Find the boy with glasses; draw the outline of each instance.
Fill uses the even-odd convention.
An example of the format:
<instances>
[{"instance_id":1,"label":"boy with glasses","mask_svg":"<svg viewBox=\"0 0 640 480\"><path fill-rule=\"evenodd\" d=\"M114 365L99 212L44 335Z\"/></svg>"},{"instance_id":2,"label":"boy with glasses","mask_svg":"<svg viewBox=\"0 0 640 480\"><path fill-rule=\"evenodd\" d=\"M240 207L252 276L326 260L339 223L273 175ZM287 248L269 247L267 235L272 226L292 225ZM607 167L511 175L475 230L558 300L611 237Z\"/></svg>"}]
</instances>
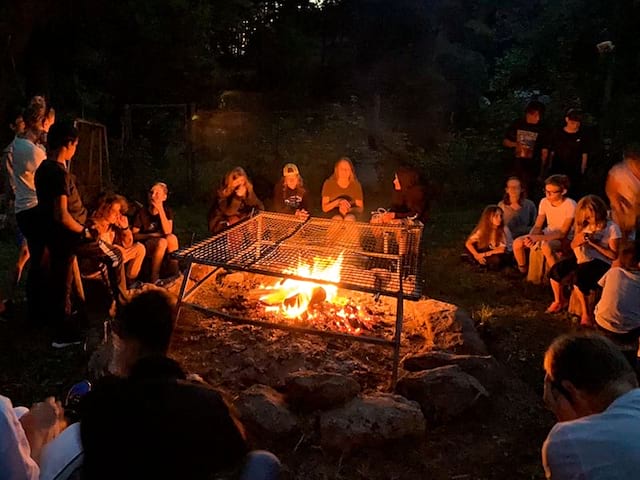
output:
<instances>
[{"instance_id":1,"label":"boy with glasses","mask_svg":"<svg viewBox=\"0 0 640 480\"><path fill-rule=\"evenodd\" d=\"M513 246L514 254L520 273L527 273L528 269L526 259L526 249L530 249L537 245L541 248L549 269L556 263L560 255L569 248L568 236L574 220L576 208L576 202L567 196L569 182L566 175L552 175L545 180L544 197L540 203L535 223L529 234L520 237L515 240Z\"/></svg>"}]
</instances>

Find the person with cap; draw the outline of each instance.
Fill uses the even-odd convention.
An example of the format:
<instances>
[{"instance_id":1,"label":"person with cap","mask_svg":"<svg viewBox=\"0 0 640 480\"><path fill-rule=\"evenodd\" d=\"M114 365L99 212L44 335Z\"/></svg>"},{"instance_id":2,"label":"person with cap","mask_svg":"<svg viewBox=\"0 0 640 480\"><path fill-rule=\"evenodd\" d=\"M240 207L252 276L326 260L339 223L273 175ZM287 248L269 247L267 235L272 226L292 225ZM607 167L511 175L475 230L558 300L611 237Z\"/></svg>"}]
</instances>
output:
<instances>
[{"instance_id":1,"label":"person with cap","mask_svg":"<svg viewBox=\"0 0 640 480\"><path fill-rule=\"evenodd\" d=\"M298 167L292 163L287 163L283 169L283 175L280 181L275 185L273 196L273 208L276 212L281 213L295 214L297 216L304 218L309 216L308 208L309 202L309 195L307 190L305 189L303 179L299 172Z\"/></svg>"}]
</instances>

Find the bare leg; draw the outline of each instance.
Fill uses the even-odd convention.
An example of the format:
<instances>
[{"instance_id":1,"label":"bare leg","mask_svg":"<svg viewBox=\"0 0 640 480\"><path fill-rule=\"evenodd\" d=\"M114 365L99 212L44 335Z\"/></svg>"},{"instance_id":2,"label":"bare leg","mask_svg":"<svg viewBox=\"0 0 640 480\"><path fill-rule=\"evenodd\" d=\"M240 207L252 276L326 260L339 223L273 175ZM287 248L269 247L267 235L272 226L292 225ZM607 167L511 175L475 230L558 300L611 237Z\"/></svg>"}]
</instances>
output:
<instances>
[{"instance_id":1,"label":"bare leg","mask_svg":"<svg viewBox=\"0 0 640 480\"><path fill-rule=\"evenodd\" d=\"M519 237L514 240L513 247L513 252L520 272L525 273L527 272L526 251L524 243L524 237Z\"/></svg>"},{"instance_id":2,"label":"bare leg","mask_svg":"<svg viewBox=\"0 0 640 480\"><path fill-rule=\"evenodd\" d=\"M9 299L13 298L16 289L20 281L23 270L26 264L30 257L30 255L26 240L23 240L19 250L18 258L16 262L14 270L11 272L9 280L9 288L8 297Z\"/></svg>"},{"instance_id":3,"label":"bare leg","mask_svg":"<svg viewBox=\"0 0 640 480\"><path fill-rule=\"evenodd\" d=\"M159 278L160 270L165 253L167 249L167 240L164 238L153 238L146 241L147 254L151 259L151 274L150 279L151 283L155 283Z\"/></svg>"},{"instance_id":4,"label":"bare leg","mask_svg":"<svg viewBox=\"0 0 640 480\"><path fill-rule=\"evenodd\" d=\"M562 287L560 283L556 280L550 279L550 282L554 297L554 300L548 308L547 307L546 313L555 313L561 311L565 307L566 303L563 293Z\"/></svg>"},{"instance_id":5,"label":"bare leg","mask_svg":"<svg viewBox=\"0 0 640 480\"><path fill-rule=\"evenodd\" d=\"M179 245L178 239L175 234L170 234L165 237L167 241L167 253L169 254L179 249ZM174 274L178 273L179 269L179 265L177 260L169 258L168 263L171 273Z\"/></svg>"},{"instance_id":6,"label":"bare leg","mask_svg":"<svg viewBox=\"0 0 640 480\"><path fill-rule=\"evenodd\" d=\"M139 275L144 258L145 258L146 250L142 243L137 242L123 252L124 261L126 265L126 275L128 280L135 280Z\"/></svg>"},{"instance_id":7,"label":"bare leg","mask_svg":"<svg viewBox=\"0 0 640 480\"><path fill-rule=\"evenodd\" d=\"M592 312L589 303L588 298L584 294L578 287L574 285L574 292L579 300L581 311L581 326L593 326Z\"/></svg>"},{"instance_id":8,"label":"bare leg","mask_svg":"<svg viewBox=\"0 0 640 480\"><path fill-rule=\"evenodd\" d=\"M543 241L542 244L542 251L545 257L547 264L547 268L551 269L550 268L554 266L558 259L557 254L555 242L551 242Z\"/></svg>"}]
</instances>

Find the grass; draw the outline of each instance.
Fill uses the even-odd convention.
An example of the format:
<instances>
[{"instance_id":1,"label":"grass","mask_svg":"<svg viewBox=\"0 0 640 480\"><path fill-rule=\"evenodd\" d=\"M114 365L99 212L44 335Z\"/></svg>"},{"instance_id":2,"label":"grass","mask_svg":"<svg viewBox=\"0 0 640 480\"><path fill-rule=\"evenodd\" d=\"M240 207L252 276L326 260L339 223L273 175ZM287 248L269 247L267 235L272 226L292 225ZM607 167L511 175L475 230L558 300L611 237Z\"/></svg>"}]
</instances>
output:
<instances>
[{"instance_id":1,"label":"grass","mask_svg":"<svg viewBox=\"0 0 640 480\"><path fill-rule=\"evenodd\" d=\"M465 238L474 226L482 207L451 208L441 205L434 207L433 221L426 228L426 296L453 303L470 312L489 350L506 368L514 379L494 402L489 418L440 428L429 432L425 445L426 451L417 449L406 458L414 470L427 467L433 478L449 478L453 472L470 472L469 478L543 478L539 457L540 446L552 422L551 416L544 413L541 398L543 373L541 368L544 351L554 337L573 328L571 318L543 314L552 293L546 288L528 284L518 277L502 272L483 272L459 261ZM28 405L48 395L62 397L69 386L84 376L88 355L77 351L54 351L49 347L47 333L27 327L20 316L9 322L0 322L0 394L10 397L17 403ZM206 207L176 207L176 231L183 245L206 234ZM372 471L382 472L378 461L362 461L359 470L348 467L351 477L339 467L332 478L379 478ZM0 238L0 275L4 279L18 252L12 239L5 235ZM386 458L388 478L411 478L398 473L405 472L397 462L397 472L391 471L398 459Z\"/></svg>"}]
</instances>

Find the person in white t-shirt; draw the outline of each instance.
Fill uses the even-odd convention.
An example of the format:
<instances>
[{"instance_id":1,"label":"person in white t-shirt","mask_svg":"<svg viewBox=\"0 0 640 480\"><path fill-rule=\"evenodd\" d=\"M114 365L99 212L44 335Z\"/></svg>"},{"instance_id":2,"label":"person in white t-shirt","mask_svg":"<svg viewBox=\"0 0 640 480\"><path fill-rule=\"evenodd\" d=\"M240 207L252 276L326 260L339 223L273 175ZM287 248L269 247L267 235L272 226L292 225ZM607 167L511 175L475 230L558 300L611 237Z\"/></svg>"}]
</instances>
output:
<instances>
[{"instance_id":1,"label":"person in white t-shirt","mask_svg":"<svg viewBox=\"0 0 640 480\"><path fill-rule=\"evenodd\" d=\"M553 313L561 311L568 303L563 295L562 283L569 279L573 279L573 287L581 306L581 326L593 326L593 306L588 300L590 292L597 288L598 281L609 269L613 261L617 258L621 232L617 224L607 218L607 208L605 202L599 197L595 195L587 195L578 202L576 210L574 238L571 243L574 256L566 258L556 263L549 272L550 282L554 296L554 300L548 308L546 313Z\"/></svg>"},{"instance_id":2,"label":"person in white t-shirt","mask_svg":"<svg viewBox=\"0 0 640 480\"><path fill-rule=\"evenodd\" d=\"M549 269L557 262L561 253L569 252L569 242L568 237L575 217L576 202L566 196L568 191L569 181L567 175L552 175L545 180L545 197L541 200L535 224L528 235L521 236L514 241L513 249L518 268L521 273L527 273L526 250L539 244L545 257Z\"/></svg>"},{"instance_id":3,"label":"person in white t-shirt","mask_svg":"<svg viewBox=\"0 0 640 480\"><path fill-rule=\"evenodd\" d=\"M558 422L550 431L542 447L542 462L547 478L555 480L576 480L629 479L638 478L640 470L640 390L635 372L618 347L605 337L592 333L581 333L561 336L552 342L544 357L544 402L557 418Z\"/></svg>"},{"instance_id":4,"label":"person in white t-shirt","mask_svg":"<svg viewBox=\"0 0 640 480\"><path fill-rule=\"evenodd\" d=\"M623 231L625 238L631 234L638 226L638 220L640 217L640 146L635 145L626 148L623 155L624 161L612 167L608 174L606 185L606 193L610 202L613 218Z\"/></svg>"},{"instance_id":5,"label":"person in white t-shirt","mask_svg":"<svg viewBox=\"0 0 640 480\"><path fill-rule=\"evenodd\" d=\"M600 300L595 308L595 320L598 326L610 332L618 334L625 334L635 331L640 332L640 250L637 238L634 243L622 248L619 257L619 266L613 266L598 282L603 289Z\"/></svg>"}]
</instances>

